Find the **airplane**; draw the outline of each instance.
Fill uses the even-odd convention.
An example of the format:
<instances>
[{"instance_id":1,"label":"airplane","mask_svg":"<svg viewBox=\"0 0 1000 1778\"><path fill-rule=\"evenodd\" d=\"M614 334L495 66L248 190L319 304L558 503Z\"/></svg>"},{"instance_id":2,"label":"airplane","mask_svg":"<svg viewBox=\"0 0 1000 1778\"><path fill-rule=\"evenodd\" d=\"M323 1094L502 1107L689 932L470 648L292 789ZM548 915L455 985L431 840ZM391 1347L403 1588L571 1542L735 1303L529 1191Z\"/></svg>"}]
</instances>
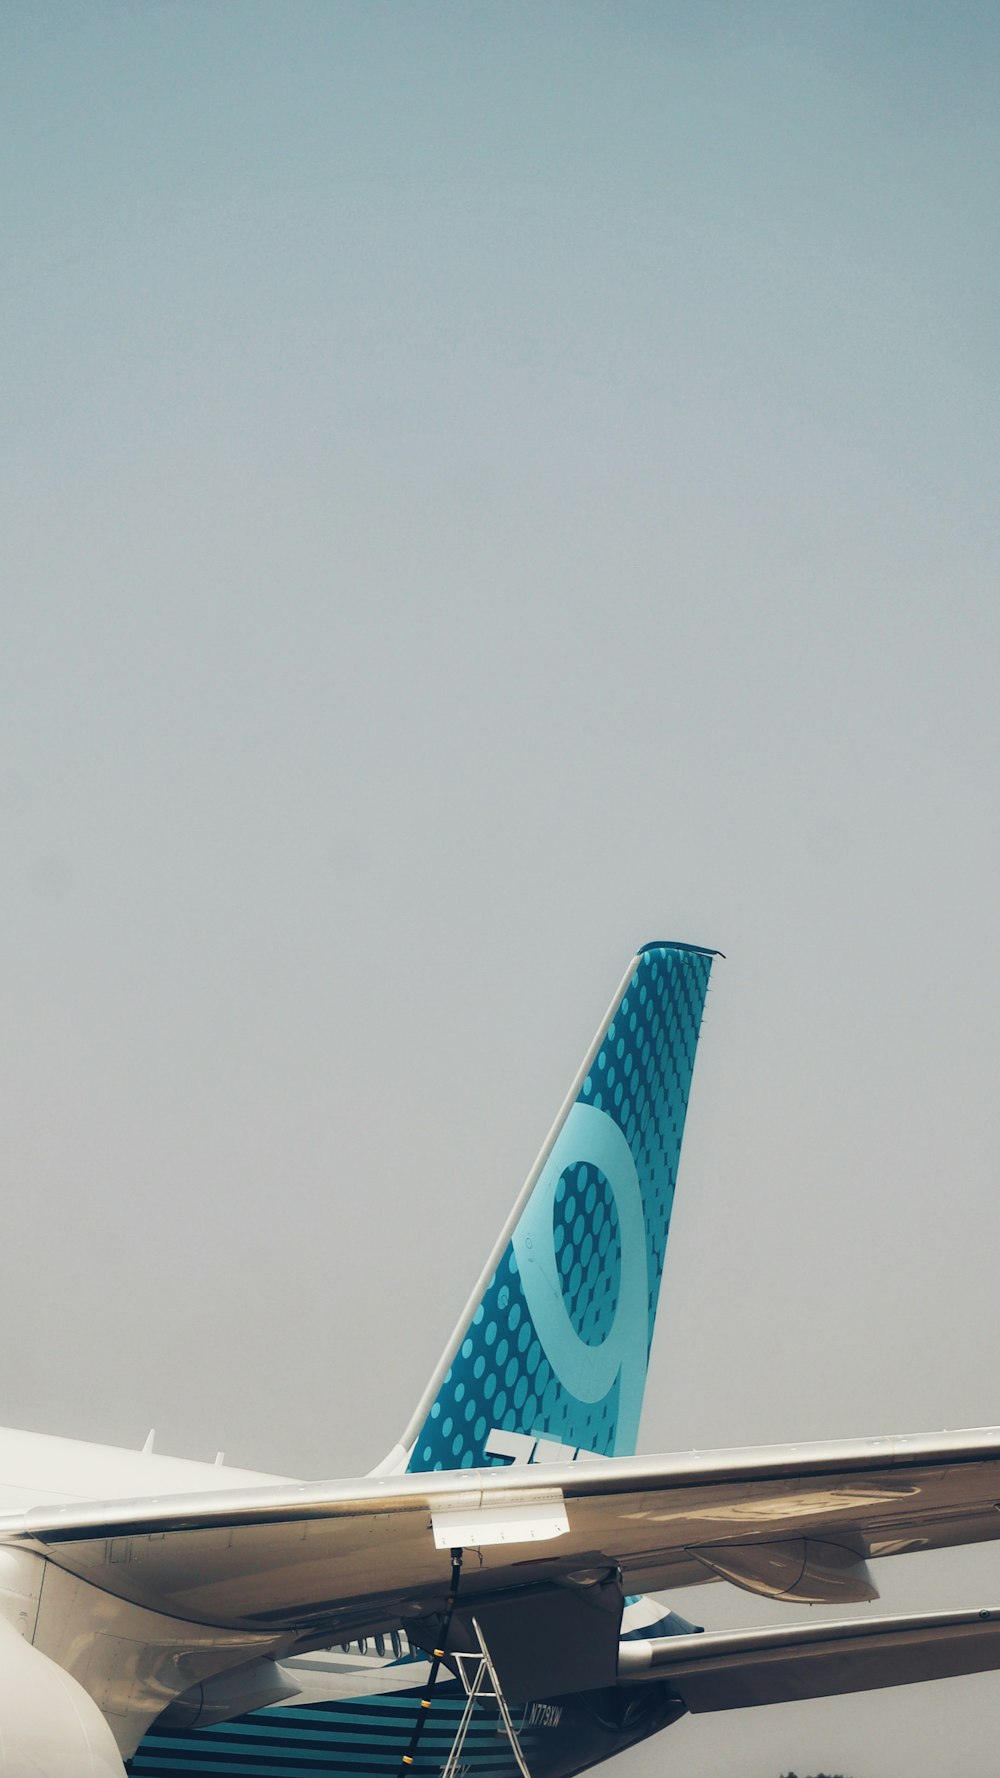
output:
<instances>
[{"instance_id":1,"label":"airplane","mask_svg":"<svg viewBox=\"0 0 1000 1778\"><path fill-rule=\"evenodd\" d=\"M367 1477L313 1483L136 1451L0 1430L0 1778L306 1777L401 1778L568 1778L673 1724L682 1716L1000 1669L1000 1609L854 1617L705 1633L650 1595L722 1581L772 1600L847 1606L879 1597L869 1561L1000 1536L1000 1429L642 1457L635 1451L694 1063L715 951L660 941L636 952L425 1392L397 1444Z\"/></svg>"}]
</instances>

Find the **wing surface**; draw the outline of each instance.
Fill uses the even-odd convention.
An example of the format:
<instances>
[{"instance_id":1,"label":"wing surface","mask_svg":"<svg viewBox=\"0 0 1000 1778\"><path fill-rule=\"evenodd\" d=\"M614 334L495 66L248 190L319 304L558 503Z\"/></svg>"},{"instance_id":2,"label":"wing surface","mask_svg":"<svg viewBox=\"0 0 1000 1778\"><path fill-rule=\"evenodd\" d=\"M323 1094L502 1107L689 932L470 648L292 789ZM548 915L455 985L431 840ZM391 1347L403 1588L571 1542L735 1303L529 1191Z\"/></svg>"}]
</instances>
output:
<instances>
[{"instance_id":1,"label":"wing surface","mask_svg":"<svg viewBox=\"0 0 1000 1778\"><path fill-rule=\"evenodd\" d=\"M856 1619L821 1624L680 1636L621 1645L618 1673L623 1680L666 1681L692 1712L699 1713L831 1696L1000 1669L1000 1611L975 1611Z\"/></svg>"},{"instance_id":2,"label":"wing surface","mask_svg":"<svg viewBox=\"0 0 1000 1778\"><path fill-rule=\"evenodd\" d=\"M778 1596L836 1598L836 1587L809 1591L809 1572L849 1575L863 1559L995 1539L1000 1535L1000 1428L922 1438L893 1438L672 1456L366 1478L358 1482L281 1486L219 1493L43 1507L0 1518L0 1541L26 1541L60 1566L114 1594L178 1618L232 1629L287 1630L300 1639L336 1639L440 1613L449 1583L449 1538L477 1551L464 1565L462 1603L539 1586L593 1584L620 1569L628 1593L663 1590L724 1576Z\"/></svg>"}]
</instances>

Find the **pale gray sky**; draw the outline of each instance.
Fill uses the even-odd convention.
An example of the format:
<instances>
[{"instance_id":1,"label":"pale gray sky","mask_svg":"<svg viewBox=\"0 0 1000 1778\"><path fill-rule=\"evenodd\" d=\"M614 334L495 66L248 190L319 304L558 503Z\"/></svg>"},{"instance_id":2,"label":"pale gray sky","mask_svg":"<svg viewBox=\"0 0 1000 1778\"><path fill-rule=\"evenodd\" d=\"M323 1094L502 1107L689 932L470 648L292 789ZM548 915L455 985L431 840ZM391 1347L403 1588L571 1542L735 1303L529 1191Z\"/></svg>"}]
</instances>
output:
<instances>
[{"instance_id":1,"label":"pale gray sky","mask_svg":"<svg viewBox=\"0 0 1000 1778\"><path fill-rule=\"evenodd\" d=\"M292 4L7 2L0 13L3 148L2 735L5 1179L3 1420L24 1426L164 1449L300 1474L357 1473L379 1458L404 1423L634 945L657 936L721 946L696 1078L643 1437L649 1451L998 1422L997 1168L1000 558L997 526L999 15L993 4L725 4L295 0ZM996 1778L1000 1678L685 1723L621 1763L622 1778L754 1778L826 1768L865 1778ZM889 1606L1000 1604L1000 1553L882 1564ZM720 1586L677 1603L704 1622L765 1621L769 1608Z\"/></svg>"}]
</instances>

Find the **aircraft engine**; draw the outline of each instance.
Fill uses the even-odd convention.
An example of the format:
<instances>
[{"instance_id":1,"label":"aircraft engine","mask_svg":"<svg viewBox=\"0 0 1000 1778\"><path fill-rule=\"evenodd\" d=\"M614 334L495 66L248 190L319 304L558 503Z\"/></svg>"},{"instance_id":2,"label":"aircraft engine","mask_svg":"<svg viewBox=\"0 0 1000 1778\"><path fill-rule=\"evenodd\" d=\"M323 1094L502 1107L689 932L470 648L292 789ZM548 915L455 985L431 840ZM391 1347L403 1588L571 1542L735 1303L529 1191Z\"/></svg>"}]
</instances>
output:
<instances>
[{"instance_id":1,"label":"aircraft engine","mask_svg":"<svg viewBox=\"0 0 1000 1778\"><path fill-rule=\"evenodd\" d=\"M0 1778L124 1778L125 1768L108 1724L93 1700L76 1680L21 1637L8 1623L0 1621Z\"/></svg>"}]
</instances>

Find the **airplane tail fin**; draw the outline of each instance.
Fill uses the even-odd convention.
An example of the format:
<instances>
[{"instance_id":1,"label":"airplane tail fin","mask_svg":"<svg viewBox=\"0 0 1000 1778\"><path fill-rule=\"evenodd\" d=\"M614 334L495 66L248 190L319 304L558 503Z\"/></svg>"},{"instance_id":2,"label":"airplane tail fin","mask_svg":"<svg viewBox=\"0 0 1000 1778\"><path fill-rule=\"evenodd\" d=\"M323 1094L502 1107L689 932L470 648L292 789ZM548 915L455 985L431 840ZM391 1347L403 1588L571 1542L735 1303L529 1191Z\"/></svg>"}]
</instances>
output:
<instances>
[{"instance_id":1,"label":"airplane tail fin","mask_svg":"<svg viewBox=\"0 0 1000 1778\"><path fill-rule=\"evenodd\" d=\"M632 962L403 1440L379 1471L481 1467L504 1461L565 1460L579 1451L601 1455L633 1453L636 1442L692 1072L712 958L720 954L680 943L644 945Z\"/></svg>"}]
</instances>

